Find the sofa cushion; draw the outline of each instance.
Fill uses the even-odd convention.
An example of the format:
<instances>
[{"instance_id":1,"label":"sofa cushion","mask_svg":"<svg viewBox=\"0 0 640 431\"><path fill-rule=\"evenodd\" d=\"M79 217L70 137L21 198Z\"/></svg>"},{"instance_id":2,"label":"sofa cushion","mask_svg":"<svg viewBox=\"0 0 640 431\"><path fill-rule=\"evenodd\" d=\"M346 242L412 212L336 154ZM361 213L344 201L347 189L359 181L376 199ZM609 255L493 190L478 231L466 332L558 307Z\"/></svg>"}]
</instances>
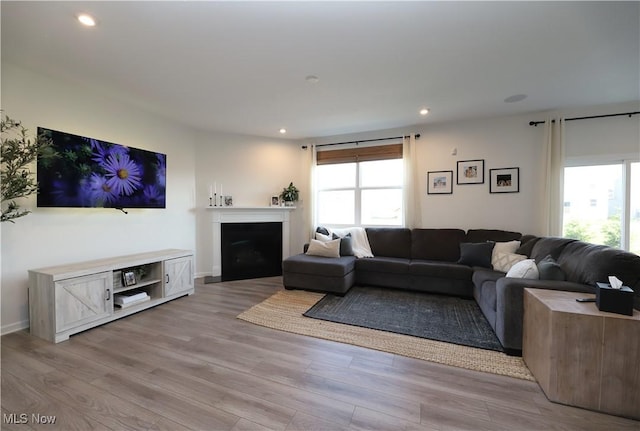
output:
<instances>
[{"instance_id":1,"label":"sofa cushion","mask_svg":"<svg viewBox=\"0 0 640 431\"><path fill-rule=\"evenodd\" d=\"M566 280L566 276L564 272L558 263L549 255L543 259L539 262L537 264L539 275L539 280L551 280L562 281Z\"/></svg>"},{"instance_id":2,"label":"sofa cushion","mask_svg":"<svg viewBox=\"0 0 640 431\"><path fill-rule=\"evenodd\" d=\"M542 237L537 240L533 246L529 255L529 257L535 259L537 262L545 258L546 256L551 255L556 261L565 247L569 244L576 241L575 239L556 237Z\"/></svg>"},{"instance_id":3,"label":"sofa cushion","mask_svg":"<svg viewBox=\"0 0 640 431\"><path fill-rule=\"evenodd\" d=\"M473 271L472 280L475 286L483 286L487 282L491 282L495 283L498 279L502 278L506 275L502 272L486 269L478 269ZM493 307L495 310L495 303Z\"/></svg>"},{"instance_id":4,"label":"sofa cushion","mask_svg":"<svg viewBox=\"0 0 640 431\"><path fill-rule=\"evenodd\" d=\"M356 268L358 272L362 271L371 272L378 272L398 274L407 274L409 267L409 260L402 258L380 256L376 256L372 258L357 259L356 264Z\"/></svg>"},{"instance_id":5,"label":"sofa cushion","mask_svg":"<svg viewBox=\"0 0 640 431\"><path fill-rule=\"evenodd\" d=\"M496 281L504 277L504 273L485 269L475 270L472 277L472 279L474 286L474 296L480 307L494 329L495 329L496 308L497 307L496 298Z\"/></svg>"},{"instance_id":6,"label":"sofa cushion","mask_svg":"<svg viewBox=\"0 0 640 431\"><path fill-rule=\"evenodd\" d=\"M432 260L436 261L457 262L460 257L460 243L464 241L466 235L464 231L459 229L413 229L411 239L411 255L412 259Z\"/></svg>"},{"instance_id":7,"label":"sofa cushion","mask_svg":"<svg viewBox=\"0 0 640 431\"><path fill-rule=\"evenodd\" d=\"M472 280L473 269L468 266L450 262L432 261L419 260L413 259L409 266L409 273L413 275L464 280Z\"/></svg>"},{"instance_id":8,"label":"sofa cushion","mask_svg":"<svg viewBox=\"0 0 640 431\"><path fill-rule=\"evenodd\" d=\"M410 258L411 248L411 230L404 228L366 228L366 232L371 250L374 256L378 256L402 258L406 259Z\"/></svg>"},{"instance_id":9,"label":"sofa cushion","mask_svg":"<svg viewBox=\"0 0 640 431\"><path fill-rule=\"evenodd\" d=\"M298 254L285 259L282 264L284 272L309 274L333 277L342 277L354 271L356 258L353 256L347 256L336 258L329 258L325 257L311 256L304 254Z\"/></svg>"},{"instance_id":10,"label":"sofa cushion","mask_svg":"<svg viewBox=\"0 0 640 431\"><path fill-rule=\"evenodd\" d=\"M489 242L475 243L460 243L460 258L457 263L470 266L477 266L485 268L492 268L491 261L493 248L495 243L487 241Z\"/></svg>"},{"instance_id":11,"label":"sofa cushion","mask_svg":"<svg viewBox=\"0 0 640 431\"><path fill-rule=\"evenodd\" d=\"M526 255L527 257L531 257L533 247L534 247L538 240L540 240L540 237L536 237L531 235L524 235L521 239L521 246L517 249L515 253L518 254Z\"/></svg>"},{"instance_id":12,"label":"sofa cushion","mask_svg":"<svg viewBox=\"0 0 640 431\"><path fill-rule=\"evenodd\" d=\"M613 275L617 277L633 290L636 296L640 296L640 256L632 253L602 245L596 245L579 241L574 241L566 246L557 261L565 272L568 280L593 286L598 282L608 282L608 276Z\"/></svg>"},{"instance_id":13,"label":"sofa cushion","mask_svg":"<svg viewBox=\"0 0 640 431\"><path fill-rule=\"evenodd\" d=\"M307 255L314 256L319 256L323 257L336 258L340 257L340 239L324 241L312 239L306 252Z\"/></svg>"},{"instance_id":14,"label":"sofa cushion","mask_svg":"<svg viewBox=\"0 0 640 431\"><path fill-rule=\"evenodd\" d=\"M487 229L469 229L466 234L465 242L475 243L491 241L498 242L503 242L515 240L519 240L521 238L522 234L518 232L514 232L501 230Z\"/></svg>"}]
</instances>

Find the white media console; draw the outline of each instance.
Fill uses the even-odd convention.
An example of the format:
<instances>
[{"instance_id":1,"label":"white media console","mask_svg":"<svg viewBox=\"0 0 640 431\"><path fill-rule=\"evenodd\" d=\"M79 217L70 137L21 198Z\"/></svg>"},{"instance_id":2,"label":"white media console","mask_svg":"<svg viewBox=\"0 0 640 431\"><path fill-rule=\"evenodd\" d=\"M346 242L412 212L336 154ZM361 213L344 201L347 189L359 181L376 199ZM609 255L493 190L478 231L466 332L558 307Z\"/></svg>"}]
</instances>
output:
<instances>
[{"instance_id":1,"label":"white media console","mask_svg":"<svg viewBox=\"0 0 640 431\"><path fill-rule=\"evenodd\" d=\"M194 261L192 251L187 250L169 249L160 251L130 255L38 269L29 270L29 300L30 330L31 334L55 343L67 340L71 335L120 318L194 292ZM124 295L133 290L147 293L148 298L120 307L114 304L114 295Z\"/></svg>"}]
</instances>

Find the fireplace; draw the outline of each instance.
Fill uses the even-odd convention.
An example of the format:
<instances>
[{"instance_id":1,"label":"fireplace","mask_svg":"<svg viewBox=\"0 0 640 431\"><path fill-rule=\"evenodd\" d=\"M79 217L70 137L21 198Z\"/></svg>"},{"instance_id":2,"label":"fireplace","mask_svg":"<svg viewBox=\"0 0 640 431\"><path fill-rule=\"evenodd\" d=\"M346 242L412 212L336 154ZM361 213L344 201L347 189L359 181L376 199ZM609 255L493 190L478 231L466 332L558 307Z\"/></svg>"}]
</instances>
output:
<instances>
[{"instance_id":1,"label":"fireplace","mask_svg":"<svg viewBox=\"0 0 640 431\"><path fill-rule=\"evenodd\" d=\"M205 276L205 282L217 282L231 279L223 275L222 260L223 249L222 242L222 234L223 226L228 225L274 223L281 225L281 241L280 239L281 250L279 266L281 272L281 260L290 256L290 212L296 209L294 207L207 207L211 214L212 228L212 265L210 275Z\"/></svg>"},{"instance_id":2,"label":"fireplace","mask_svg":"<svg viewBox=\"0 0 640 431\"><path fill-rule=\"evenodd\" d=\"M223 223L221 227L221 249L222 281L256 278L282 275L282 222L259 222L257 223Z\"/></svg>"}]
</instances>

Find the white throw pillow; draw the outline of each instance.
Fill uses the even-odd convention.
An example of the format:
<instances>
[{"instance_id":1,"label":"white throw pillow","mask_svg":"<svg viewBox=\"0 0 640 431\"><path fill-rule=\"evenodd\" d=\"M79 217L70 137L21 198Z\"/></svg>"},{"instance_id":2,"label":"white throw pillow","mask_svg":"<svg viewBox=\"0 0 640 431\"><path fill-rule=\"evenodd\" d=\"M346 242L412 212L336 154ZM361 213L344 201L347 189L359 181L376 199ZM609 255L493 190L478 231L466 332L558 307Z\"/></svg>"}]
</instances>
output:
<instances>
[{"instance_id":1,"label":"white throw pillow","mask_svg":"<svg viewBox=\"0 0 640 431\"><path fill-rule=\"evenodd\" d=\"M494 269L496 269L497 254L500 253L514 254L520 246L522 242L515 240L514 241L502 242L496 242L493 249L492 254L492 260L491 262ZM507 272L506 270L502 272Z\"/></svg>"},{"instance_id":2,"label":"white throw pillow","mask_svg":"<svg viewBox=\"0 0 640 431\"><path fill-rule=\"evenodd\" d=\"M332 236L330 235L325 235L321 233L317 232L315 234L315 239L320 241L325 242L332 240Z\"/></svg>"},{"instance_id":3,"label":"white throw pillow","mask_svg":"<svg viewBox=\"0 0 640 431\"><path fill-rule=\"evenodd\" d=\"M492 260L493 270L499 271L507 273L515 264L524 260L527 259L527 256L513 253L505 253L499 252L494 254Z\"/></svg>"},{"instance_id":4,"label":"white throw pillow","mask_svg":"<svg viewBox=\"0 0 640 431\"><path fill-rule=\"evenodd\" d=\"M537 266L534 259L526 259L517 263L507 272L506 277L514 278L535 279L539 279L539 274Z\"/></svg>"},{"instance_id":5,"label":"white throw pillow","mask_svg":"<svg viewBox=\"0 0 640 431\"><path fill-rule=\"evenodd\" d=\"M333 240L329 241L323 241L312 239L307 250L306 254L309 255L325 257L336 258L340 258L340 239Z\"/></svg>"}]
</instances>

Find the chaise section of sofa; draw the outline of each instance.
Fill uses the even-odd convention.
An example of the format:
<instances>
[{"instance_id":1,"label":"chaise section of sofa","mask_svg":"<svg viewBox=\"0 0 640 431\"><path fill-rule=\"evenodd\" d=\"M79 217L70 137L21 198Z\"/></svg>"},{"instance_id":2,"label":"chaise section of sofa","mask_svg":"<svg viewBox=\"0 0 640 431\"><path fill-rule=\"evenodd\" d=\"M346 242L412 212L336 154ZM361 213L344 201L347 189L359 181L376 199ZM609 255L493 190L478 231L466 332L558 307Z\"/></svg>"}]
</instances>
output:
<instances>
[{"instance_id":1,"label":"chaise section of sofa","mask_svg":"<svg viewBox=\"0 0 640 431\"><path fill-rule=\"evenodd\" d=\"M303 253L288 258L283 261L283 284L286 289L300 289L333 293L343 295L355 284L355 266L356 258L353 256L342 256L337 258L333 258L316 256L310 256Z\"/></svg>"}]
</instances>

